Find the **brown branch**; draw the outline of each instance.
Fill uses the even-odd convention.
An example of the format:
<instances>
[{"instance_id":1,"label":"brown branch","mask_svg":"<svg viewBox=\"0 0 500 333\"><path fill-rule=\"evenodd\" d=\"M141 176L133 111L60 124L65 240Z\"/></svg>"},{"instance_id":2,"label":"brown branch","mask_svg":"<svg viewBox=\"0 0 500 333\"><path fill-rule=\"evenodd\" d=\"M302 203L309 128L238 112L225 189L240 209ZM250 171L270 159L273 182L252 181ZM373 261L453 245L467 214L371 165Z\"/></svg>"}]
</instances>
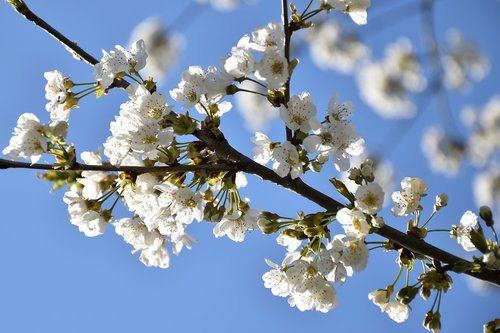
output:
<instances>
[{"instance_id":1,"label":"brown branch","mask_svg":"<svg viewBox=\"0 0 500 333\"><path fill-rule=\"evenodd\" d=\"M256 175L263 179L284 187L297 193L331 212L336 212L345 206L332 198L306 184L300 179L293 180L289 177L282 178L273 171L259 164L236 150L223 138L216 137L211 133L196 128L193 134L215 151L219 159L227 161L226 167ZM458 262L469 262L454 255L389 226L385 225L376 232L381 236L391 240L403 247L420 254L434 258L446 264L452 265ZM500 286L500 271L485 270L477 273L466 272L466 274L491 283ZM42 20L38 18L37 22L43 22L45 26L44 30L66 46L74 44ZM284 10L284 28L289 30L287 7L287 1L283 0ZM26 19L30 19L19 10L14 3L23 5L27 9L23 0L8 0ZM178 170L173 168L180 168L184 171L193 171L186 169L194 166L173 166L164 168L171 171ZM70 49L75 52L83 59L87 53L78 47ZM112 167L119 171L132 171L131 167ZM221 171L217 168L225 164L205 166ZM143 166L138 168L144 172L151 172L145 170ZM22 162L15 162L7 161L15 165ZM120 87L129 84L125 81ZM30 11L32 17L38 17ZM93 168L104 166L89 166ZM156 172L159 167L154 167ZM38 166L36 163L30 166ZM79 163L79 167L85 166ZM285 35L291 36L290 32Z\"/></svg>"},{"instance_id":2,"label":"brown branch","mask_svg":"<svg viewBox=\"0 0 500 333\"><path fill-rule=\"evenodd\" d=\"M56 168L51 164L33 164L25 162L12 161L0 158L0 169L18 168L44 170L71 171L89 171L128 172L139 174L157 172L191 172L202 171L207 172L230 171L239 171L239 166L234 163L207 164L193 165L183 165L161 166L153 166L149 167L145 166L114 166L110 164L96 165L77 163L65 169Z\"/></svg>"},{"instance_id":3,"label":"brown branch","mask_svg":"<svg viewBox=\"0 0 500 333\"><path fill-rule=\"evenodd\" d=\"M421 5L421 24L423 44L428 58L427 63L431 68L431 79L429 83L430 89L434 94L435 105L444 127L452 137L457 137L460 133L453 117L447 92L443 84L444 72L441 55L436 36L433 15L433 8L434 4L433 0L422 0Z\"/></svg>"},{"instance_id":4,"label":"brown branch","mask_svg":"<svg viewBox=\"0 0 500 333\"><path fill-rule=\"evenodd\" d=\"M100 62L81 48L74 42L70 40L65 36L55 29L42 19L33 13L26 4L23 0L7 0L17 12L23 16L28 20L32 22L50 35L57 40L76 58L84 61L92 66Z\"/></svg>"},{"instance_id":5,"label":"brown branch","mask_svg":"<svg viewBox=\"0 0 500 333\"><path fill-rule=\"evenodd\" d=\"M283 25L285 37L284 54L287 61L288 65L290 65L290 51L292 30L290 28L288 14L288 0L282 0L282 15ZM284 105L288 108L288 103L290 99L290 82L291 78L290 74L285 84L284 101ZM285 125L286 133L286 137L287 141L292 141L292 130Z\"/></svg>"}]
</instances>

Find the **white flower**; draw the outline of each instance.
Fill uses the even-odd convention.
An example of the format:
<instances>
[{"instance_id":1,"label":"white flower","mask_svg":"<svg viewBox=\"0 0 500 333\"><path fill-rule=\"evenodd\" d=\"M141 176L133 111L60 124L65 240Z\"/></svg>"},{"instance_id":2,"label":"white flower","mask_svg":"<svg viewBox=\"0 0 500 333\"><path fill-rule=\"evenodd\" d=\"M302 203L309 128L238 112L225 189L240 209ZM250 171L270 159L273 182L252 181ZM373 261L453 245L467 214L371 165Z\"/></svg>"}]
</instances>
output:
<instances>
[{"instance_id":1,"label":"white flower","mask_svg":"<svg viewBox=\"0 0 500 333\"><path fill-rule=\"evenodd\" d=\"M244 241L246 231L257 229L257 219L260 212L255 209L249 209L247 212L243 213L239 211L233 212L230 214L225 214L221 221L217 223L213 230L214 236L217 238L226 235L232 240L236 242L240 242Z\"/></svg>"},{"instance_id":2,"label":"white flower","mask_svg":"<svg viewBox=\"0 0 500 333\"><path fill-rule=\"evenodd\" d=\"M347 208L343 208L336 213L336 218L342 225L346 234L355 238L360 238L365 237L368 233L371 226L367 223L365 215L360 211L356 209L351 210Z\"/></svg>"},{"instance_id":3,"label":"white flower","mask_svg":"<svg viewBox=\"0 0 500 333\"><path fill-rule=\"evenodd\" d=\"M291 96L286 108L283 104L280 107L280 116L290 130L299 130L307 134L311 128L316 129L320 127L319 122L315 118L317 111L315 106L309 93L303 92L300 96L295 95Z\"/></svg>"},{"instance_id":4,"label":"white flower","mask_svg":"<svg viewBox=\"0 0 500 333\"><path fill-rule=\"evenodd\" d=\"M336 235L332 241L326 245L327 250L331 252L333 258L343 263L347 271L347 275L350 276L355 272L359 272L365 269L368 262L368 257L369 253L363 238L360 239L344 235Z\"/></svg>"},{"instance_id":5,"label":"white flower","mask_svg":"<svg viewBox=\"0 0 500 333\"><path fill-rule=\"evenodd\" d=\"M264 165L268 163L272 156L271 141L268 136L260 132L256 132L252 138L252 142L257 145L253 149L254 158L253 156L254 161L260 164Z\"/></svg>"},{"instance_id":6,"label":"white flower","mask_svg":"<svg viewBox=\"0 0 500 333\"><path fill-rule=\"evenodd\" d=\"M173 99L179 102L186 102L183 106L185 108L189 108L195 105L199 100L201 95L206 92L207 89L205 85L205 74L202 68L198 66L190 66L187 70L182 73L182 79L177 88L170 90L170 94Z\"/></svg>"},{"instance_id":7,"label":"white flower","mask_svg":"<svg viewBox=\"0 0 500 333\"><path fill-rule=\"evenodd\" d=\"M157 18L148 18L137 25L131 33L130 43L140 39L144 40L148 57L146 66L144 68L146 75L154 77L155 81L161 81L170 68L174 66L183 50L185 42L181 34L171 31L166 27L161 19Z\"/></svg>"},{"instance_id":8,"label":"white flower","mask_svg":"<svg viewBox=\"0 0 500 333\"><path fill-rule=\"evenodd\" d=\"M443 62L445 71L444 82L448 88L453 89L467 90L470 86L472 81L481 81L490 70L490 63L487 57L479 51L478 47L461 35L459 31L453 29L448 32L449 51L444 54Z\"/></svg>"},{"instance_id":9,"label":"white flower","mask_svg":"<svg viewBox=\"0 0 500 333\"><path fill-rule=\"evenodd\" d=\"M195 219L202 222L204 214L204 207L205 205L202 196L200 192L193 192L190 188L186 187L179 188L169 182L165 182L155 186L156 189L162 192L160 199L162 206L169 207L172 214L175 214L175 220L183 224L190 224Z\"/></svg>"},{"instance_id":10,"label":"white flower","mask_svg":"<svg viewBox=\"0 0 500 333\"><path fill-rule=\"evenodd\" d=\"M70 110L65 105L68 95L68 91L65 85L67 79L63 75L60 71L56 70L44 73L44 76L48 83L45 86L45 98L49 101L46 105L46 110L50 112L50 116L52 121L63 121L67 122L69 120L69 116Z\"/></svg>"},{"instance_id":11,"label":"white flower","mask_svg":"<svg viewBox=\"0 0 500 333\"><path fill-rule=\"evenodd\" d=\"M88 237L93 237L101 235L105 232L106 223L102 215L95 211L90 210L80 215L76 215L71 218L71 224L78 226L80 232L82 232Z\"/></svg>"},{"instance_id":12,"label":"white flower","mask_svg":"<svg viewBox=\"0 0 500 333\"><path fill-rule=\"evenodd\" d=\"M7 156L15 160L23 158L26 159L30 159L32 163L36 163L46 151L47 147L47 139L44 135L46 131L46 127L40 123L38 118L33 113L24 113L19 118L15 129L9 143L9 146L3 149L2 153Z\"/></svg>"},{"instance_id":13,"label":"white flower","mask_svg":"<svg viewBox=\"0 0 500 333\"><path fill-rule=\"evenodd\" d=\"M215 9L221 11L226 11L234 9L241 3L241 0L196 0L196 2L203 4L210 4Z\"/></svg>"},{"instance_id":14,"label":"white flower","mask_svg":"<svg viewBox=\"0 0 500 333\"><path fill-rule=\"evenodd\" d=\"M287 247L287 252L293 252L297 250L298 248L302 243L302 241L292 237L287 236L283 234L280 234L276 239L276 240L279 245Z\"/></svg>"},{"instance_id":15,"label":"white flower","mask_svg":"<svg viewBox=\"0 0 500 333\"><path fill-rule=\"evenodd\" d=\"M426 129L422 137L421 147L424 154L426 156L432 170L446 176L456 176L461 166L464 153L464 148L461 144L446 136L445 132L441 129L433 126Z\"/></svg>"},{"instance_id":16,"label":"white flower","mask_svg":"<svg viewBox=\"0 0 500 333\"><path fill-rule=\"evenodd\" d=\"M284 49L285 36L282 24L279 24L275 22L271 22L265 27L259 27L255 29L252 33L252 38L255 43L261 47L261 51L265 51L268 49L274 49L278 50L282 52Z\"/></svg>"},{"instance_id":17,"label":"white flower","mask_svg":"<svg viewBox=\"0 0 500 333\"><path fill-rule=\"evenodd\" d=\"M323 69L332 69L347 74L352 72L356 66L360 63L362 59L368 55L368 49L359 39L356 35L346 33L337 22L329 20L307 30L311 32L306 36L309 43L311 58L317 66Z\"/></svg>"},{"instance_id":18,"label":"white flower","mask_svg":"<svg viewBox=\"0 0 500 333\"><path fill-rule=\"evenodd\" d=\"M415 212L419 208L420 204L420 200L424 193L428 188L426 183L422 179L416 178L405 177L401 183L402 190L400 191L393 192L392 199L396 205L391 210L394 215L399 216L406 216Z\"/></svg>"},{"instance_id":19,"label":"white flower","mask_svg":"<svg viewBox=\"0 0 500 333\"><path fill-rule=\"evenodd\" d=\"M368 298L373 301L374 304L380 307L381 311L385 311L384 310L387 305L389 301L389 294L387 290L385 289L379 289L377 290L372 292L368 294Z\"/></svg>"},{"instance_id":20,"label":"white flower","mask_svg":"<svg viewBox=\"0 0 500 333\"><path fill-rule=\"evenodd\" d=\"M113 222L116 233L124 238L124 241L130 244L134 247L133 253L141 250L140 260L147 266L153 266L163 268L167 268L169 265L169 254L164 246L165 240L157 231L150 232L144 224L142 220L138 218L124 218Z\"/></svg>"},{"instance_id":21,"label":"white flower","mask_svg":"<svg viewBox=\"0 0 500 333\"><path fill-rule=\"evenodd\" d=\"M224 70L229 74L235 78L243 77L253 72L256 65L256 61L251 52L248 45L250 37L246 35L241 38L236 47L233 47L231 51L231 55L225 59L224 64Z\"/></svg>"},{"instance_id":22,"label":"white flower","mask_svg":"<svg viewBox=\"0 0 500 333\"><path fill-rule=\"evenodd\" d=\"M104 149L104 154L109 160L111 164L117 166L121 165L125 157L129 154L130 148L130 144L127 140L123 139L119 139L113 136L109 136L104 144L103 143Z\"/></svg>"},{"instance_id":23,"label":"white flower","mask_svg":"<svg viewBox=\"0 0 500 333\"><path fill-rule=\"evenodd\" d=\"M374 182L358 187L354 195L356 199L355 204L356 207L365 213L372 215L376 213L381 210L384 200L384 193L381 186L378 184Z\"/></svg>"},{"instance_id":24,"label":"white flower","mask_svg":"<svg viewBox=\"0 0 500 333\"><path fill-rule=\"evenodd\" d=\"M365 25L367 22L367 9L371 4L371 0L321 0L323 6L329 6L326 8L334 8L345 13L349 14L351 18L356 24L361 25Z\"/></svg>"},{"instance_id":25,"label":"white flower","mask_svg":"<svg viewBox=\"0 0 500 333\"><path fill-rule=\"evenodd\" d=\"M95 200L101 197L103 193L101 188L100 183L107 175L105 172L99 171L82 171L81 175L82 177L77 179L78 183L82 184L84 186L82 190L82 196L86 199ZM101 165L102 161L100 156L100 152L82 152L80 156L86 164L95 165Z\"/></svg>"},{"instance_id":26,"label":"white flower","mask_svg":"<svg viewBox=\"0 0 500 333\"><path fill-rule=\"evenodd\" d=\"M266 263L273 269L265 273L262 277L264 284L265 288L270 288L273 295L283 297L289 296L291 287L288 282L287 277L285 273L280 266L269 260L265 259Z\"/></svg>"},{"instance_id":27,"label":"white flower","mask_svg":"<svg viewBox=\"0 0 500 333\"><path fill-rule=\"evenodd\" d=\"M127 114L116 117L115 121L110 124L112 135L118 139L114 144L124 148L119 150L121 153L125 152L126 147L138 154L141 154L144 158L155 159L158 157L157 146L167 147L172 143L174 136L173 128L170 127L162 128L158 122L142 117L135 113L125 113ZM114 152L109 152L108 148L109 155L114 155ZM125 140L127 142L120 143L121 140ZM106 148L104 153L107 154ZM115 145L111 145L111 149Z\"/></svg>"},{"instance_id":28,"label":"white flower","mask_svg":"<svg viewBox=\"0 0 500 333\"><path fill-rule=\"evenodd\" d=\"M116 74L128 71L138 71L145 67L146 64L147 54L145 50L145 44L143 40L139 40L132 44L130 50L126 50L121 46L117 45L108 53L103 50L103 57L100 62L94 66L94 78L101 83L102 89L107 89L111 84L115 78Z\"/></svg>"},{"instance_id":29,"label":"white flower","mask_svg":"<svg viewBox=\"0 0 500 333\"><path fill-rule=\"evenodd\" d=\"M271 49L265 52L262 58L258 63L256 67L257 71L255 72L255 76L259 79L264 81L268 83L268 88L274 90L278 89L284 85L289 78L288 67L288 63L285 57L280 54L280 52Z\"/></svg>"},{"instance_id":30,"label":"white flower","mask_svg":"<svg viewBox=\"0 0 500 333\"><path fill-rule=\"evenodd\" d=\"M483 166L491 160L500 149L500 138L498 134L500 130L500 95L493 95L482 108L471 107L471 106L465 108L462 113L472 115L473 120L469 127L472 127L472 132L467 140L466 151L472 163L476 166Z\"/></svg>"},{"instance_id":31,"label":"white flower","mask_svg":"<svg viewBox=\"0 0 500 333\"><path fill-rule=\"evenodd\" d=\"M167 105L165 95L156 91L152 93L143 85L132 84L127 88L130 100L120 106L120 115L125 116L132 114L137 115L146 120L155 121L159 121L171 111L171 106Z\"/></svg>"},{"instance_id":32,"label":"white flower","mask_svg":"<svg viewBox=\"0 0 500 333\"><path fill-rule=\"evenodd\" d=\"M87 205L87 201L77 193L75 188L73 188L65 193L63 200L68 206L68 211L70 215L70 222L74 225L78 226L80 232L82 232L88 237L94 237L103 234L106 226L106 222L103 217L99 212L89 209Z\"/></svg>"},{"instance_id":33,"label":"white flower","mask_svg":"<svg viewBox=\"0 0 500 333\"><path fill-rule=\"evenodd\" d=\"M459 244L461 244L464 249L469 252L475 251L476 249L475 245L471 242L471 234L470 236L471 231L477 229L478 225L477 216L470 211L466 211L461 218L460 224L457 228L457 240Z\"/></svg>"},{"instance_id":34,"label":"white flower","mask_svg":"<svg viewBox=\"0 0 500 333\"><path fill-rule=\"evenodd\" d=\"M409 316L409 306L401 303L397 301L390 301L385 305L384 310L389 316L391 319L398 323L401 323L407 320Z\"/></svg>"},{"instance_id":35,"label":"white flower","mask_svg":"<svg viewBox=\"0 0 500 333\"><path fill-rule=\"evenodd\" d=\"M281 177L286 177L289 173L292 179L294 179L299 177L303 174L303 170L296 147L289 141L285 141L280 147L274 148L272 152L272 156L274 160L273 166L273 170Z\"/></svg>"},{"instance_id":36,"label":"white flower","mask_svg":"<svg viewBox=\"0 0 500 333\"><path fill-rule=\"evenodd\" d=\"M488 207L496 208L498 213L500 206L500 167L497 163L493 163L490 167L483 172L476 175L473 181L473 187L474 199L478 206L483 205L490 206Z\"/></svg>"}]
</instances>

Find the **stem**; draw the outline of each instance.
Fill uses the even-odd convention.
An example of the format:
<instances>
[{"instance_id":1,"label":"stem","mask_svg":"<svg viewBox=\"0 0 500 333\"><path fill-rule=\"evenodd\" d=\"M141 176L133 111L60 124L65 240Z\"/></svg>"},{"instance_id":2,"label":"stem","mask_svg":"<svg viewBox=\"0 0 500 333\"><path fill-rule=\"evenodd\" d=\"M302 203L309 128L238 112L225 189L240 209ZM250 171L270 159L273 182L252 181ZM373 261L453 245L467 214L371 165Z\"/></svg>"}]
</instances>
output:
<instances>
[{"instance_id":1,"label":"stem","mask_svg":"<svg viewBox=\"0 0 500 333\"><path fill-rule=\"evenodd\" d=\"M314 0L310 0L303 12L301 13L301 17L303 17L306 13L307 11L310 7L313 1Z\"/></svg>"},{"instance_id":2,"label":"stem","mask_svg":"<svg viewBox=\"0 0 500 333\"><path fill-rule=\"evenodd\" d=\"M259 85L267 90L269 88L266 85L259 81L249 77L244 77L241 81L241 82L246 81L251 81Z\"/></svg>"},{"instance_id":3,"label":"stem","mask_svg":"<svg viewBox=\"0 0 500 333\"><path fill-rule=\"evenodd\" d=\"M284 51L285 57L288 63L290 63L290 48L292 31L290 30L288 16L288 0L282 0L282 14L283 24L285 36L285 42ZM288 103L290 99L290 83L291 77L289 77L285 84L284 101L284 105L288 108ZM292 141L293 136L292 132L289 128L285 126L286 136L287 141Z\"/></svg>"},{"instance_id":4,"label":"stem","mask_svg":"<svg viewBox=\"0 0 500 333\"><path fill-rule=\"evenodd\" d=\"M237 88L237 91L240 92L246 92L256 94L267 98L268 96L269 95L258 92L254 91L241 88Z\"/></svg>"},{"instance_id":5,"label":"stem","mask_svg":"<svg viewBox=\"0 0 500 333\"><path fill-rule=\"evenodd\" d=\"M499 242L496 231L494 227L495 226L490 226L491 229L497 244L498 246Z\"/></svg>"},{"instance_id":6,"label":"stem","mask_svg":"<svg viewBox=\"0 0 500 333\"><path fill-rule=\"evenodd\" d=\"M404 266L401 265L398 273L395 279L391 285L392 287L396 284L400 277L402 273L403 269Z\"/></svg>"},{"instance_id":7,"label":"stem","mask_svg":"<svg viewBox=\"0 0 500 333\"><path fill-rule=\"evenodd\" d=\"M444 127L447 130L448 134L455 134L451 137L458 137L459 131L452 114L449 99L443 84L444 71L440 53L435 32L433 14L433 0L422 0L421 5L421 22L423 43L428 57L428 64L432 64L431 70L432 76L429 84L434 94L435 105Z\"/></svg>"},{"instance_id":8,"label":"stem","mask_svg":"<svg viewBox=\"0 0 500 333\"><path fill-rule=\"evenodd\" d=\"M435 210L434 209L432 213L426 221L420 228L424 228L430 221L437 211Z\"/></svg>"}]
</instances>

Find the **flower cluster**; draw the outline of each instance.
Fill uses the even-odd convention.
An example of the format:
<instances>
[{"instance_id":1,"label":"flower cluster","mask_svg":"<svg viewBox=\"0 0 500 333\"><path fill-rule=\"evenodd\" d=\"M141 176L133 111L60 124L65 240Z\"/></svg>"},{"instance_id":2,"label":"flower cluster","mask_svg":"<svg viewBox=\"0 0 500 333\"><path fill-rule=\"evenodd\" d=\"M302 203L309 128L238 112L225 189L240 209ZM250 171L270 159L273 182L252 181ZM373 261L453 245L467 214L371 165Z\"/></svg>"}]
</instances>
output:
<instances>
[{"instance_id":1,"label":"flower cluster","mask_svg":"<svg viewBox=\"0 0 500 333\"><path fill-rule=\"evenodd\" d=\"M355 34L345 32L339 22L326 21L312 28L307 35L307 41L309 42L311 58L319 68L336 70L342 73L348 74L352 72L361 61L363 59L368 56L368 49L359 39Z\"/></svg>"},{"instance_id":2,"label":"flower cluster","mask_svg":"<svg viewBox=\"0 0 500 333\"><path fill-rule=\"evenodd\" d=\"M412 45L408 39L402 38L395 43L390 45L386 48L384 61L378 62L372 62L365 65L361 68L357 75L358 84L362 98L368 104L380 115L387 118L410 118L414 116L416 111L415 105L410 98L410 92L420 92L425 88L426 82L424 77L418 60L414 53Z\"/></svg>"}]
</instances>

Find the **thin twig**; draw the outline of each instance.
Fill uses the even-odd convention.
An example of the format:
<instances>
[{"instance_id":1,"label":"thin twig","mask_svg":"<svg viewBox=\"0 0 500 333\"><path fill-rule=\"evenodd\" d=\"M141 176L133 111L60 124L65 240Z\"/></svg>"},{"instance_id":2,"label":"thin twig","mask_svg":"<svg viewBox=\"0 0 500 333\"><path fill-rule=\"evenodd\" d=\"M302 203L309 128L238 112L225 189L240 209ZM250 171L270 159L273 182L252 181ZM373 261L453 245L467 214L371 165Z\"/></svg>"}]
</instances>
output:
<instances>
[{"instance_id":1,"label":"thin twig","mask_svg":"<svg viewBox=\"0 0 500 333\"><path fill-rule=\"evenodd\" d=\"M285 37L284 54L288 64L290 64L290 50L292 30L290 28L288 16L288 0L282 0L282 15L283 25ZM289 76L285 84L284 101L285 106L288 107L288 103L290 99L290 83L291 77ZM285 124L286 132L286 137L287 141L292 141L292 131Z\"/></svg>"},{"instance_id":2,"label":"thin twig","mask_svg":"<svg viewBox=\"0 0 500 333\"><path fill-rule=\"evenodd\" d=\"M427 64L431 66L432 75L429 84L430 88L434 93L434 99L437 110L447 134L448 134L456 138L460 133L452 115L449 99L443 84L444 71L435 31L433 15L433 0L422 0L421 5L421 25L423 42L428 58Z\"/></svg>"}]
</instances>

